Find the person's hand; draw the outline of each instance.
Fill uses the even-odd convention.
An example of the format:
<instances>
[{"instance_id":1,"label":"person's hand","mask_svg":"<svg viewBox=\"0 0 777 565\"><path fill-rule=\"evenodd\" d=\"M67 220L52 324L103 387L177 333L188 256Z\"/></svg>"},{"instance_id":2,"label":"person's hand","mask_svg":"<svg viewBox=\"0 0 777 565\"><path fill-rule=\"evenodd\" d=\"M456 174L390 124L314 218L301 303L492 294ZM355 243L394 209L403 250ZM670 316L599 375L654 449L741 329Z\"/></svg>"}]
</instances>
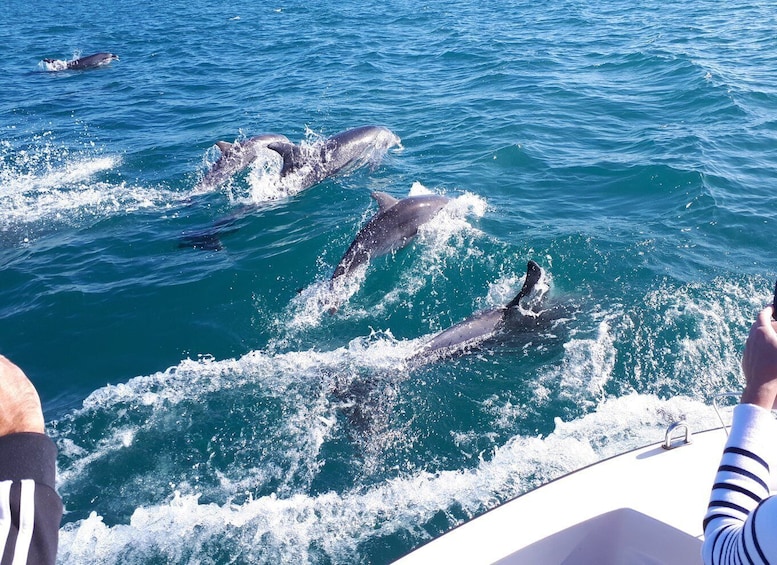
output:
<instances>
[{"instance_id":1,"label":"person's hand","mask_svg":"<svg viewBox=\"0 0 777 565\"><path fill-rule=\"evenodd\" d=\"M0 436L22 432L44 433L44 421L40 399L34 386L21 369L0 354Z\"/></svg>"},{"instance_id":2,"label":"person's hand","mask_svg":"<svg viewBox=\"0 0 777 565\"><path fill-rule=\"evenodd\" d=\"M741 398L741 402L758 405L766 409L772 409L777 398L777 322L772 321L773 306L768 306L760 312L750 331L746 343L742 363L742 368L747 382Z\"/></svg>"}]
</instances>

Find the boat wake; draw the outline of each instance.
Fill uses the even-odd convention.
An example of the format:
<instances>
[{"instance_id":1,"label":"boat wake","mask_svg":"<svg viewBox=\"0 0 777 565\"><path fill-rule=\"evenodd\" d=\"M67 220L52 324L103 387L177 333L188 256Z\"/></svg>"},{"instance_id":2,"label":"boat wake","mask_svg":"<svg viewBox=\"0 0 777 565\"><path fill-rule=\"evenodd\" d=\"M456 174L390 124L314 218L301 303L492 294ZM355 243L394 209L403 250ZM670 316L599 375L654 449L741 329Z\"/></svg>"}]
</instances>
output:
<instances>
[{"instance_id":1,"label":"boat wake","mask_svg":"<svg viewBox=\"0 0 777 565\"><path fill-rule=\"evenodd\" d=\"M697 430L717 423L709 406L683 396L665 401L651 395L631 395L602 402L593 413L569 422L558 420L548 436L516 435L488 452L478 451L478 441L463 430L453 433L452 442L473 459L472 467L429 470L405 464L387 474L385 464L373 478L341 481L342 488L316 492L317 477L342 472L346 461L328 461L328 444L340 442L344 423L338 415L344 409L331 374L352 374L394 371L406 349L387 335L377 335L330 353L305 352L275 356L255 351L239 359L186 361L166 372L98 390L85 401L84 407L55 423L55 437L62 452L61 487L70 514L59 538L62 563L80 563L86 558L104 563L145 563L152 556L172 563L207 558L215 561L235 554L250 562L299 563L352 562L362 555L364 546L398 534L421 538L439 533L514 496L565 473L627 449L655 441L667 423L684 417ZM393 450L408 454L420 432L411 425L393 429L381 446L383 456ZM482 408L493 417L494 428L509 426L521 407L491 399ZM105 477L121 466L123 478L106 497ZM212 419L207 426L198 426L198 414L223 410L228 417ZM397 394L396 404L413 403ZM157 457L138 456L151 448ZM137 460L146 460L147 468L138 468ZM249 407L261 403L261 411Z\"/></svg>"},{"instance_id":2,"label":"boat wake","mask_svg":"<svg viewBox=\"0 0 777 565\"><path fill-rule=\"evenodd\" d=\"M394 557L472 517L552 479L606 457L660 440L668 424L684 419L696 431L720 425L714 410L700 396L660 396L651 392L611 391L623 334L661 349L663 336L648 328L634 327L618 308L579 318L557 351L544 351L540 338L520 363L495 356L486 371L478 370L477 358L466 372L441 363L410 372L404 361L418 348L419 340L398 340L388 331L377 331L330 351L274 352L272 348L221 361L208 357L184 361L166 371L93 391L81 407L52 422L52 435L60 448L59 477L67 512L60 540L61 562L144 563L156 558L172 562L209 559L215 562L238 555L250 562L301 563L354 562L377 545L407 540ZM698 322L697 309L716 327L725 325L698 287L657 290L645 298L678 336L675 326L686 316ZM682 343L697 371L709 369L707 348L717 344L722 331ZM493 285L485 300L500 304L513 283L506 279ZM677 367L654 367L650 359L633 370L677 374ZM729 293L737 304L752 289L733 285ZM642 388L660 391L660 384L642 383ZM542 415L555 414L549 425L540 423ZM722 349L735 349L725 336Z\"/></svg>"}]
</instances>

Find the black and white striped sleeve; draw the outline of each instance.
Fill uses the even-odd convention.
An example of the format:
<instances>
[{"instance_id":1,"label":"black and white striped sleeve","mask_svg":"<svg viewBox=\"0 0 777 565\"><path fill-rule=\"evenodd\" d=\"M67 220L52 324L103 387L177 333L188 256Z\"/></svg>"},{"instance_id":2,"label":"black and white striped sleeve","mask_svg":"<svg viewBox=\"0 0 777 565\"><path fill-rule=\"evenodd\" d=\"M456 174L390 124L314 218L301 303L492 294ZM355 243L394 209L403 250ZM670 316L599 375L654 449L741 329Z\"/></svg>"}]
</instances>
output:
<instances>
[{"instance_id":1,"label":"black and white striped sleeve","mask_svg":"<svg viewBox=\"0 0 777 565\"><path fill-rule=\"evenodd\" d=\"M704 543L701 551L705 565L756 564L777 563L777 497L770 497L769 485L770 471L770 458L766 455L777 441L777 423L769 411L751 404L740 404L735 409L730 435L725 447L712 489L709 506L704 521Z\"/></svg>"},{"instance_id":2,"label":"black and white striped sleeve","mask_svg":"<svg viewBox=\"0 0 777 565\"><path fill-rule=\"evenodd\" d=\"M60 521L63 511L61 500L55 489L56 447L46 435L33 433L21 433L0 437L0 551L0 565L55 564Z\"/></svg>"}]
</instances>

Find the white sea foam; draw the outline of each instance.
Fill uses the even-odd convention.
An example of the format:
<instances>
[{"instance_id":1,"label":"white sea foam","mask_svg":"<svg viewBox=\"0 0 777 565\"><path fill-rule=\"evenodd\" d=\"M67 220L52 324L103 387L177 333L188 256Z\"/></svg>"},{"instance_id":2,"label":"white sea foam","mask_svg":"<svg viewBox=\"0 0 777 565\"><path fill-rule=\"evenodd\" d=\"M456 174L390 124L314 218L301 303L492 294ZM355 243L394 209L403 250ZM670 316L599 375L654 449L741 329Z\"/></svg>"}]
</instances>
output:
<instances>
[{"instance_id":1,"label":"white sea foam","mask_svg":"<svg viewBox=\"0 0 777 565\"><path fill-rule=\"evenodd\" d=\"M51 133L45 132L33 137L31 148L16 149L13 144L7 141L0 142L0 195L4 195L40 190L48 190L64 185L82 182L99 172L113 168L120 162L117 157L74 154L53 144L50 139Z\"/></svg>"},{"instance_id":2,"label":"white sea foam","mask_svg":"<svg viewBox=\"0 0 777 565\"><path fill-rule=\"evenodd\" d=\"M47 61L43 60L39 64L39 68L45 71L55 72L67 69L67 61L63 60L51 60Z\"/></svg>"},{"instance_id":3,"label":"white sea foam","mask_svg":"<svg viewBox=\"0 0 777 565\"><path fill-rule=\"evenodd\" d=\"M81 57L81 50L76 50L70 60L61 60L57 59L41 60L38 65L41 70L53 72L65 70L67 69L67 65L68 63L76 60Z\"/></svg>"},{"instance_id":4,"label":"white sea foam","mask_svg":"<svg viewBox=\"0 0 777 565\"><path fill-rule=\"evenodd\" d=\"M752 321L751 315L771 300L771 296L751 280L745 284L721 281L713 285L694 283L680 287L660 288L648 292L645 297L645 308L630 311L615 303L606 311L595 308L585 316L591 323L573 328L570 337L564 344L564 356L560 364L544 367L535 384L535 398L539 403L551 398L566 401L585 411L596 405L608 394L626 394L634 390L666 396L681 392L699 398L710 398L723 391L740 390L743 383L740 365L741 344ZM615 382L615 377L625 370L627 378Z\"/></svg>"},{"instance_id":5,"label":"white sea foam","mask_svg":"<svg viewBox=\"0 0 777 565\"><path fill-rule=\"evenodd\" d=\"M596 335L589 338L572 338L564 344L564 358L560 365L547 367L536 383L535 396L540 401L547 399L549 386L558 387L558 398L573 402L579 409L587 410L598 404L604 397L604 387L612 376L617 353L614 336L611 327L613 318L617 315L602 315L596 330Z\"/></svg>"},{"instance_id":6,"label":"white sea foam","mask_svg":"<svg viewBox=\"0 0 777 565\"><path fill-rule=\"evenodd\" d=\"M109 182L95 179L101 174L116 169L121 163L121 158L113 155L75 154L47 143L43 134L34 149L15 150L7 141L0 146L0 206L3 210L0 220L0 230L11 230L15 227L39 223L77 223L86 217L101 217L165 204L180 197L168 190L133 186L123 182Z\"/></svg>"},{"instance_id":7,"label":"white sea foam","mask_svg":"<svg viewBox=\"0 0 777 565\"><path fill-rule=\"evenodd\" d=\"M752 314L771 301L772 296L756 286L752 279L744 284L720 280L711 285L694 283L678 289L661 288L647 293L646 303L662 314L653 327L662 328L661 333L669 332L668 342L657 332L648 330L654 324L649 324L639 337L649 346L640 348L643 353L638 369L640 376L657 379L661 382L688 382L689 390L701 397L709 397L720 391L738 387L743 381L736 381L741 374L739 353L741 344L752 321ZM672 360L671 366L665 367L664 357Z\"/></svg>"},{"instance_id":8,"label":"white sea foam","mask_svg":"<svg viewBox=\"0 0 777 565\"><path fill-rule=\"evenodd\" d=\"M333 315L339 310L345 311L345 315L354 316L355 312L348 304L349 299L358 292L366 277L367 271L367 264L354 268L347 277L340 277L335 281L325 280L316 282L305 288L291 300L287 308L291 315L278 320L278 328L283 330L287 335L293 335L298 332L317 327L321 324L325 316Z\"/></svg>"}]
</instances>

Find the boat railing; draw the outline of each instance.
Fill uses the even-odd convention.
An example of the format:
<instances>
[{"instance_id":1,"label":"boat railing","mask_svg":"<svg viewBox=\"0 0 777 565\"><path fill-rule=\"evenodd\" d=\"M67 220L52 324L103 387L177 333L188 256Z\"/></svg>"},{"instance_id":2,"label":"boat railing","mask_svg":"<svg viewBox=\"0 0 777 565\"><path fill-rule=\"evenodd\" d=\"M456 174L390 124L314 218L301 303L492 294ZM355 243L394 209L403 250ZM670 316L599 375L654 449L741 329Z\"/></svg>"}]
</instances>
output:
<instances>
[{"instance_id":1,"label":"boat railing","mask_svg":"<svg viewBox=\"0 0 777 565\"><path fill-rule=\"evenodd\" d=\"M728 435L728 427L730 427L730 423L725 421L721 412L721 402L725 399L732 398L737 399L741 396L741 392L730 391L726 391L718 394L713 397L713 406L720 422L727 437Z\"/></svg>"}]
</instances>

